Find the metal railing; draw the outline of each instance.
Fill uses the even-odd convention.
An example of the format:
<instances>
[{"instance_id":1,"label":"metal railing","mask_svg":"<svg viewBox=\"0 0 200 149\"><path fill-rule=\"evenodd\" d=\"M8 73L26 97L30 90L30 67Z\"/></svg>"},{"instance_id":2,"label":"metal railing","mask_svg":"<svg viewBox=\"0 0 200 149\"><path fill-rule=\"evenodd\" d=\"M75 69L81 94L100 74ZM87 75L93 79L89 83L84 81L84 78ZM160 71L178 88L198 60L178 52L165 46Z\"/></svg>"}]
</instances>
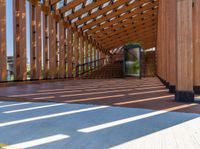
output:
<instances>
[{"instance_id":1,"label":"metal railing","mask_svg":"<svg viewBox=\"0 0 200 149\"><path fill-rule=\"evenodd\" d=\"M100 59L93 61L87 63L81 64L76 65L76 77L81 77L79 76L83 75L87 73L90 73L95 70L99 69L105 65L106 64L105 60L107 59L103 58L101 59Z\"/></svg>"}]
</instances>

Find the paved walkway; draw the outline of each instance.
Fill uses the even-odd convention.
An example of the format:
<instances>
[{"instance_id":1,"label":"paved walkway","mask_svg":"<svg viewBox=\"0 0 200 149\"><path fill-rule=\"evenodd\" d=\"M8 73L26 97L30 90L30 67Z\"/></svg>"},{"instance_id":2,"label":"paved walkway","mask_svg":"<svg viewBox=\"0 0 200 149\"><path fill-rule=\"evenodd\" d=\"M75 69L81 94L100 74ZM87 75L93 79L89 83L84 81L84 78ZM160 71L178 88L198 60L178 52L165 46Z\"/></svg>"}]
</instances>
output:
<instances>
[{"instance_id":1,"label":"paved walkway","mask_svg":"<svg viewBox=\"0 0 200 149\"><path fill-rule=\"evenodd\" d=\"M51 103L29 102L5 102L0 102L0 143L3 149L20 149L24 148L41 149L102 149L110 148L123 149L200 149L200 114L196 114L180 112L172 112L157 110L152 110L135 108L113 107L101 105L97 106L81 104ZM185 108L182 106L178 106L175 108Z\"/></svg>"},{"instance_id":2,"label":"paved walkway","mask_svg":"<svg viewBox=\"0 0 200 149\"><path fill-rule=\"evenodd\" d=\"M194 104L188 107L180 109L176 109L177 106L186 105L189 103L181 103L175 102L173 94L169 94L168 91L161 83L157 78L145 78L141 80L137 79L128 78L126 79L102 79L76 80L72 80L35 84L30 84L18 86L8 87L4 87L0 88L0 100L10 100L27 102L26 101L42 102L46 101L51 102L60 102L80 104L105 105L125 107L138 108L143 108L157 110L167 110L171 111L173 107L173 110L181 112L198 113L200 114L200 104Z\"/></svg>"}]
</instances>

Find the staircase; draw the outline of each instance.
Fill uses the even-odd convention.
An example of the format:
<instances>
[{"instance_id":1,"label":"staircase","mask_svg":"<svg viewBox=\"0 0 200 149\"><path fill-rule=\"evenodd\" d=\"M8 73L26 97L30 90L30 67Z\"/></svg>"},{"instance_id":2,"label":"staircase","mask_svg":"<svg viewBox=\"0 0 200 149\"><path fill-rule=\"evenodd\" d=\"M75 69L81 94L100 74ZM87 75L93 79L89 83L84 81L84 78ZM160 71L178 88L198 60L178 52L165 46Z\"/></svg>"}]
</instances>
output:
<instances>
[{"instance_id":1,"label":"staircase","mask_svg":"<svg viewBox=\"0 0 200 149\"><path fill-rule=\"evenodd\" d=\"M97 70L90 72L87 73L81 76L82 79L106 79L117 78L121 78L125 77L123 75L123 63L120 61L112 63L105 65L107 66L104 66Z\"/></svg>"}]
</instances>

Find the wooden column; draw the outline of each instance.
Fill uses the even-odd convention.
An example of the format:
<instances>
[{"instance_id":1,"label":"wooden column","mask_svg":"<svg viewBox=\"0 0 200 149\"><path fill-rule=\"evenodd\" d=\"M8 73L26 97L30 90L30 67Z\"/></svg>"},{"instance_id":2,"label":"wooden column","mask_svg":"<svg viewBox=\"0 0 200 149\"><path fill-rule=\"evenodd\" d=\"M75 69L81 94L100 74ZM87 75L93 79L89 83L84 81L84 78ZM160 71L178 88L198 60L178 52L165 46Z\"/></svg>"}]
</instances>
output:
<instances>
[{"instance_id":1,"label":"wooden column","mask_svg":"<svg viewBox=\"0 0 200 149\"><path fill-rule=\"evenodd\" d=\"M0 82L2 81L6 81L7 79L7 60L6 55L7 57L6 52L6 0L0 0Z\"/></svg>"},{"instance_id":2,"label":"wooden column","mask_svg":"<svg viewBox=\"0 0 200 149\"><path fill-rule=\"evenodd\" d=\"M37 77L38 79L42 79L42 43L41 39L42 41L41 36L42 36L41 33L41 7L37 6L36 8L37 14L36 21L37 33L36 31L37 37Z\"/></svg>"},{"instance_id":3,"label":"wooden column","mask_svg":"<svg viewBox=\"0 0 200 149\"><path fill-rule=\"evenodd\" d=\"M193 39L194 43L193 41L194 47L194 91L196 94L200 94L200 1L198 0L194 0L193 17L193 31L194 35L193 33L194 41Z\"/></svg>"},{"instance_id":4,"label":"wooden column","mask_svg":"<svg viewBox=\"0 0 200 149\"><path fill-rule=\"evenodd\" d=\"M193 82L193 34L192 13L192 6L193 0L177 0L177 86L176 95L175 97L176 101L192 102L194 101Z\"/></svg>"},{"instance_id":5,"label":"wooden column","mask_svg":"<svg viewBox=\"0 0 200 149\"><path fill-rule=\"evenodd\" d=\"M97 49L97 60L98 60L97 65L99 68L99 64L100 54L99 49Z\"/></svg>"},{"instance_id":6,"label":"wooden column","mask_svg":"<svg viewBox=\"0 0 200 149\"><path fill-rule=\"evenodd\" d=\"M60 64L59 62L60 66L59 65L60 73L60 78L62 78L62 79L66 77L66 48L65 50L66 40L65 42L66 38L66 30L63 24L63 21L60 21L59 24L59 38L60 42L59 40L60 44L59 54Z\"/></svg>"},{"instance_id":7,"label":"wooden column","mask_svg":"<svg viewBox=\"0 0 200 149\"><path fill-rule=\"evenodd\" d=\"M80 52L81 50L80 54L81 52L81 57L80 55L81 59L81 64L84 64L84 41L82 35L80 38ZM84 72L84 66L81 67L81 72Z\"/></svg>"},{"instance_id":8,"label":"wooden column","mask_svg":"<svg viewBox=\"0 0 200 149\"><path fill-rule=\"evenodd\" d=\"M89 44L88 46L88 40L86 40L85 43L85 59L87 60L84 62L88 64L88 48ZM88 65L86 65L86 71L90 70L89 69Z\"/></svg>"},{"instance_id":9,"label":"wooden column","mask_svg":"<svg viewBox=\"0 0 200 149\"><path fill-rule=\"evenodd\" d=\"M56 23L55 19L54 19L52 14L50 15L48 21L49 19L49 74L51 79L57 78L56 77L56 71L57 73L56 66L57 61L56 63L57 56L56 51Z\"/></svg>"},{"instance_id":10,"label":"wooden column","mask_svg":"<svg viewBox=\"0 0 200 149\"><path fill-rule=\"evenodd\" d=\"M36 4L30 3L30 65L31 75L31 79L41 79L42 77L42 58L41 41L41 9Z\"/></svg>"},{"instance_id":11,"label":"wooden column","mask_svg":"<svg viewBox=\"0 0 200 149\"><path fill-rule=\"evenodd\" d=\"M166 15L168 31L167 29L168 37L167 36L168 41L168 73L169 85L169 89L170 93L175 93L176 89L176 60L177 54L176 39L177 35L176 24L177 17L176 19L177 13L177 2L174 0L169 0L166 2L167 10Z\"/></svg>"},{"instance_id":12,"label":"wooden column","mask_svg":"<svg viewBox=\"0 0 200 149\"><path fill-rule=\"evenodd\" d=\"M49 51L48 52L49 38L49 31L48 26L49 28L48 21L49 23L48 19L49 19L48 15L43 12L42 18L43 20L43 68L44 74L43 72L44 76L43 75L44 79L47 79L48 77L49 61L48 55Z\"/></svg>"},{"instance_id":13,"label":"wooden column","mask_svg":"<svg viewBox=\"0 0 200 149\"><path fill-rule=\"evenodd\" d=\"M90 62L94 61L93 60L93 47L91 41L89 45L90 57ZM92 65L94 64L90 63L90 69L92 69Z\"/></svg>"},{"instance_id":14,"label":"wooden column","mask_svg":"<svg viewBox=\"0 0 200 149\"><path fill-rule=\"evenodd\" d=\"M96 58L96 50L97 50L95 46L94 48L94 61L98 60ZM94 66L96 69L97 63L96 65L97 61L96 63L95 61Z\"/></svg>"},{"instance_id":15,"label":"wooden column","mask_svg":"<svg viewBox=\"0 0 200 149\"><path fill-rule=\"evenodd\" d=\"M71 29L72 28L68 28L68 33L67 31L68 35L68 77L71 78L73 77L72 74L73 65L72 67L73 64L72 63L73 49L72 45L73 41L73 33Z\"/></svg>"},{"instance_id":16,"label":"wooden column","mask_svg":"<svg viewBox=\"0 0 200 149\"><path fill-rule=\"evenodd\" d=\"M27 65L26 58L26 0L21 0L19 1L13 0L13 32L14 38L13 42L14 52L14 76L15 80L26 80L27 78L27 74L26 63Z\"/></svg>"},{"instance_id":17,"label":"wooden column","mask_svg":"<svg viewBox=\"0 0 200 149\"><path fill-rule=\"evenodd\" d=\"M74 34L74 41L73 45L74 47L75 61L75 68L79 63L79 43L78 34L76 31Z\"/></svg>"},{"instance_id":18,"label":"wooden column","mask_svg":"<svg viewBox=\"0 0 200 149\"><path fill-rule=\"evenodd\" d=\"M55 52L56 56L56 62L55 60L56 64L56 70L55 68L56 71L55 76L56 74L55 78L59 78L59 67L60 63L59 56L59 49L60 51L59 44L59 22L56 21L56 29L55 30L56 34L55 32L56 36L56 40L55 38L56 46Z\"/></svg>"}]
</instances>

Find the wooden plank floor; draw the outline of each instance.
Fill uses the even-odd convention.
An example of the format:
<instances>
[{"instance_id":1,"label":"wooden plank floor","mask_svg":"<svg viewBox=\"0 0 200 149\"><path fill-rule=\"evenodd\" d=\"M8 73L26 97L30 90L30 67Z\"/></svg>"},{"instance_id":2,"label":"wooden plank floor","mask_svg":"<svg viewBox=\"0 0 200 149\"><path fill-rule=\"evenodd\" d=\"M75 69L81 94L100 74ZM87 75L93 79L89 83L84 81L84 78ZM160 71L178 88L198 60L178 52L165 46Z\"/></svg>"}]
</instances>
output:
<instances>
[{"instance_id":1,"label":"wooden plank floor","mask_svg":"<svg viewBox=\"0 0 200 149\"><path fill-rule=\"evenodd\" d=\"M0 100L21 101L36 101L61 102L82 104L105 105L119 106L123 107L138 108L142 108L158 110L174 111L194 113L200 113L200 105L196 103L192 104L184 103L179 103L174 101L174 95L168 93L168 91L161 83L157 78L145 78L141 80L130 78L125 79L102 79L70 80L64 81L50 82L35 84L30 84L17 86L3 87L0 88Z\"/></svg>"}]
</instances>

